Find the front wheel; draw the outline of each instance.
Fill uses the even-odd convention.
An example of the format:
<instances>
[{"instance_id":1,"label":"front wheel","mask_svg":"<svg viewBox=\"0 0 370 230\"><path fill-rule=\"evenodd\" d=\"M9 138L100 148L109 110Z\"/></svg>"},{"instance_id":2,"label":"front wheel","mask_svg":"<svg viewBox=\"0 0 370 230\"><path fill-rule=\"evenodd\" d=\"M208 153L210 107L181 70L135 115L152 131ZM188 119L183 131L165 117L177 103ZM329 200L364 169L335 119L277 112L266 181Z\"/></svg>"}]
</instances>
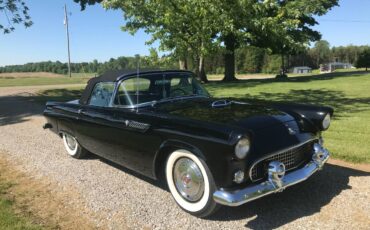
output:
<instances>
[{"instance_id":1,"label":"front wheel","mask_svg":"<svg viewBox=\"0 0 370 230\"><path fill-rule=\"evenodd\" d=\"M169 155L166 165L165 171L167 183L170 191L177 204L184 210L193 215L204 218L211 215L217 210L219 206L213 199L213 193L215 192L216 188L212 175L204 161L187 150L177 150Z\"/></svg>"},{"instance_id":2,"label":"front wheel","mask_svg":"<svg viewBox=\"0 0 370 230\"><path fill-rule=\"evenodd\" d=\"M68 154L74 158L79 159L83 158L87 155L87 151L80 146L80 145L74 136L71 135L66 133L63 133L63 139L64 145L66 149Z\"/></svg>"}]
</instances>

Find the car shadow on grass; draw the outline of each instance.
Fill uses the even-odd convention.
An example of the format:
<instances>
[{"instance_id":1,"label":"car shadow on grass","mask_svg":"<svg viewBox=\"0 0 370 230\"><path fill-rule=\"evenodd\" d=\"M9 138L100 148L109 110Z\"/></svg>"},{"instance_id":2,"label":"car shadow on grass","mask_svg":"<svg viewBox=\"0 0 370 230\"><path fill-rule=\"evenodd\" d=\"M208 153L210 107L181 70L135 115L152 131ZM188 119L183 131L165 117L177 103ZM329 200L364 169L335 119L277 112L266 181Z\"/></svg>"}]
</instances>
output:
<instances>
[{"instance_id":1,"label":"car shadow on grass","mask_svg":"<svg viewBox=\"0 0 370 230\"><path fill-rule=\"evenodd\" d=\"M306 181L291 187L280 193L273 194L251 202L238 207L223 207L209 220L218 221L229 221L247 219L252 219L245 223L245 227L253 229L274 229L306 216L310 216L319 213L322 208L329 203L344 190L350 190L349 177L359 177L370 176L370 172L366 172L339 166L327 164L323 170L314 175Z\"/></svg>"},{"instance_id":2,"label":"car shadow on grass","mask_svg":"<svg viewBox=\"0 0 370 230\"><path fill-rule=\"evenodd\" d=\"M334 108L335 112L334 119L340 119L341 117L345 117L350 116L351 113L356 113L366 111L370 111L370 97L357 97L355 98L349 97L341 91L333 90L311 89L305 89L303 90L291 90L286 93L273 93L263 92L257 95L252 95L246 94L242 96L236 94L230 96L234 100L241 100L253 104L264 104L287 103L310 104L315 105L330 106Z\"/></svg>"}]
</instances>

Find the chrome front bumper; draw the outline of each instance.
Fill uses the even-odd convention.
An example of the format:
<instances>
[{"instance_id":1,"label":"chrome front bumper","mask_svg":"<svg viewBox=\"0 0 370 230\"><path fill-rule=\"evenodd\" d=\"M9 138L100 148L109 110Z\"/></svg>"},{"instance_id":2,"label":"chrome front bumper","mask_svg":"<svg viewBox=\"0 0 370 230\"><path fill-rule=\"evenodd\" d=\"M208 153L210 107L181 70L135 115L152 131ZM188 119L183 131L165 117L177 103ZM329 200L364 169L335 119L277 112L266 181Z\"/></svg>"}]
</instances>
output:
<instances>
[{"instance_id":1,"label":"chrome front bumper","mask_svg":"<svg viewBox=\"0 0 370 230\"><path fill-rule=\"evenodd\" d=\"M329 152L319 144L315 142L314 147L314 153L311 161L304 166L304 167L294 171L290 172L285 175L285 167L281 162L275 161L269 163L268 175L268 179L262 183L234 191L226 191L221 189L216 191L213 195L214 200L218 203L223 205L230 206L238 206L243 204L257 199L270 194L283 191L285 188L301 182L308 178L317 171L320 170L329 158Z\"/></svg>"}]
</instances>

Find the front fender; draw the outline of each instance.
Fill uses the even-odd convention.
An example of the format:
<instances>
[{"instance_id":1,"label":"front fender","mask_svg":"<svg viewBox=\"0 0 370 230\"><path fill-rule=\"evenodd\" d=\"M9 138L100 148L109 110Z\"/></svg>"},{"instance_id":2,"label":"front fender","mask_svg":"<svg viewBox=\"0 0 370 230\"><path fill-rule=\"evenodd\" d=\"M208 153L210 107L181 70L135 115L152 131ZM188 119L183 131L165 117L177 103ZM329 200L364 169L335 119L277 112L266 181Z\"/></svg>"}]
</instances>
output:
<instances>
[{"instance_id":1,"label":"front fender","mask_svg":"<svg viewBox=\"0 0 370 230\"><path fill-rule=\"evenodd\" d=\"M330 107L324 106L309 105L295 104L277 104L272 106L282 111L289 114L295 118L303 132L309 132L316 133L324 130L322 126L322 122L325 116L328 114L332 117L334 113L334 109Z\"/></svg>"}]
</instances>

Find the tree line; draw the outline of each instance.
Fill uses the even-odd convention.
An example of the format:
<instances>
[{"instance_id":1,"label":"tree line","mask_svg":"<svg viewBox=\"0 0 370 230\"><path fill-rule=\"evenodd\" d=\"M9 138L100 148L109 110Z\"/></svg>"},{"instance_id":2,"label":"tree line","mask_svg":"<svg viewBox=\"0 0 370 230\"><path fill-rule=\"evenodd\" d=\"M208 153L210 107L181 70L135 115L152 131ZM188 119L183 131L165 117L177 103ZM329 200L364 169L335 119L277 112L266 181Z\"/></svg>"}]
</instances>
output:
<instances>
[{"instance_id":1,"label":"tree line","mask_svg":"<svg viewBox=\"0 0 370 230\"><path fill-rule=\"evenodd\" d=\"M282 71L282 67L286 71L294 67L301 66L307 66L313 69L319 69L321 64L327 64L331 62L339 62L352 64L354 66L360 68L370 68L370 46L366 45L356 46L357 45L337 46L331 47L328 41L324 40L318 40L313 46L292 54L275 54L269 49L253 46L244 46L235 50L235 63L234 68L236 73L240 74L253 73L259 73L278 74ZM211 74L223 74L225 71L224 57L222 51L205 56L205 72ZM191 60L187 60L189 70L196 70L196 60Z\"/></svg>"},{"instance_id":2,"label":"tree line","mask_svg":"<svg viewBox=\"0 0 370 230\"><path fill-rule=\"evenodd\" d=\"M295 66L307 66L315 69L319 68L321 64L338 61L348 63L359 67L369 67L369 64L365 66L357 61L370 50L370 46L357 46L353 45L333 47L324 39L315 43L314 46L294 55L286 55L285 69L289 69ZM112 69L134 69L138 68L153 69L175 69L182 68L183 63L179 63L176 55L167 55L160 57L155 49L151 48L149 55L145 56L125 57L112 58L105 62L99 62L96 60L89 62L71 63L71 71L77 73L95 73L99 74ZM253 46L239 47L235 53L235 70L237 74L252 73L272 73L277 74L281 69L282 58L281 55L272 54L268 49L261 48ZM51 72L61 74L67 74L68 70L67 63L46 61L46 62L29 63L22 65L13 65L0 67L0 72ZM205 57L204 70L207 74L224 74L224 62L223 53L219 52ZM187 68L196 72L197 66L197 60L187 59ZM370 61L370 58L365 56L365 60Z\"/></svg>"},{"instance_id":3,"label":"tree line","mask_svg":"<svg viewBox=\"0 0 370 230\"><path fill-rule=\"evenodd\" d=\"M170 65L172 64L168 62L164 62L165 58L158 58L156 63L155 60L157 58L153 58L149 56L139 57L123 57L113 58L105 62L100 62L96 60L89 62L71 63L71 72L78 73L94 73L100 74L109 70L122 69L133 69L140 68L152 69L159 68L168 68L173 69L177 67ZM47 61L43 62L28 63L21 65L11 65L0 67L0 73L15 72L50 72L60 74L68 74L68 64L57 61Z\"/></svg>"}]
</instances>

